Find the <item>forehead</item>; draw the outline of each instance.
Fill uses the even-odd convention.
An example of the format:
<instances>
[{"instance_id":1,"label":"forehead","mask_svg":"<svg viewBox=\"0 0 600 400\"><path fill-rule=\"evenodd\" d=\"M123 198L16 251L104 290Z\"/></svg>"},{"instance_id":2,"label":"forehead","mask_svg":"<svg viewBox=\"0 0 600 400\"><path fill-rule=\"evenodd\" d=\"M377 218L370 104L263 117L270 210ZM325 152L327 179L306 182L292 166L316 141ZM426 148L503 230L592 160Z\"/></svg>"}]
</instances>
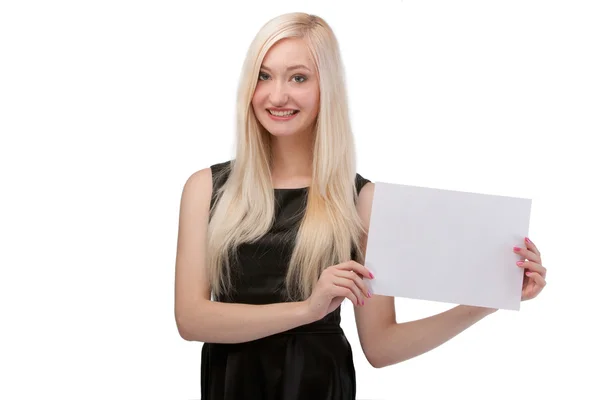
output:
<instances>
[{"instance_id":1,"label":"forehead","mask_svg":"<svg viewBox=\"0 0 600 400\"><path fill-rule=\"evenodd\" d=\"M314 71L315 66L306 43L302 38L288 38L279 41L269 49L263 60L263 66L270 68L285 68L288 66L302 64Z\"/></svg>"}]
</instances>

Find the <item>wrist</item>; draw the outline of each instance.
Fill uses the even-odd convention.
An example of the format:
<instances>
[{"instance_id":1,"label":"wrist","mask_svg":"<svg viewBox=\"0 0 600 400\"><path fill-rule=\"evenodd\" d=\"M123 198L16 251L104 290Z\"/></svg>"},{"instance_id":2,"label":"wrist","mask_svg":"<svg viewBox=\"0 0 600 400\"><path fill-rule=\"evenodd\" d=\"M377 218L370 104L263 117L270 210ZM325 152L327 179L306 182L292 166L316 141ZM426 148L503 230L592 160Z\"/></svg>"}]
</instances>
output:
<instances>
[{"instance_id":1,"label":"wrist","mask_svg":"<svg viewBox=\"0 0 600 400\"><path fill-rule=\"evenodd\" d=\"M313 322L317 319L314 317L310 307L309 301L307 300L303 300L305 301L300 301L297 303L298 309L298 317L301 323L301 325L305 325Z\"/></svg>"}]
</instances>

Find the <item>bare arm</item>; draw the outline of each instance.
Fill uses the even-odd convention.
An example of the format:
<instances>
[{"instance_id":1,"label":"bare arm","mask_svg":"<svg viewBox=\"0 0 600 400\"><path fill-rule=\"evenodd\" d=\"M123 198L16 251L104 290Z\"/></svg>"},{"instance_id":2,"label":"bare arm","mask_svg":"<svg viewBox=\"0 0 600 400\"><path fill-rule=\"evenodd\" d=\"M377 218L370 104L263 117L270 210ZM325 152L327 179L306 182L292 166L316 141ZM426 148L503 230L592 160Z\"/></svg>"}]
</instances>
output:
<instances>
[{"instance_id":1,"label":"bare arm","mask_svg":"<svg viewBox=\"0 0 600 400\"><path fill-rule=\"evenodd\" d=\"M460 305L436 315L419 320L401 323L386 324L381 331L369 333L372 336L377 337L378 342L370 344L369 362L375 367L379 368L395 364L412 358L425 353L443 344L496 310L486 308ZM380 297L378 306L394 307L394 297Z\"/></svg>"},{"instance_id":2,"label":"bare arm","mask_svg":"<svg viewBox=\"0 0 600 400\"><path fill-rule=\"evenodd\" d=\"M205 267L206 236L208 224L210 201L212 193L212 175L209 167L193 174L185 184L181 200L175 274L175 317L179 333L184 340L217 343L239 343L257 339L281 332L312 322L314 318L310 315L306 302L283 303L264 305L237 304L214 302L210 300L210 290Z\"/></svg>"},{"instance_id":3,"label":"bare arm","mask_svg":"<svg viewBox=\"0 0 600 400\"><path fill-rule=\"evenodd\" d=\"M366 301L364 307L355 307L355 317L360 341L364 354L373 367L379 368L398 363L427 352L441 345L496 310L485 308L460 305L437 315L411 322L397 323L395 310L394 297L376 295ZM370 215L375 186L369 182L361 191L357 206L364 226L368 229L370 222ZM368 234L363 237L362 247L365 253Z\"/></svg>"},{"instance_id":4,"label":"bare arm","mask_svg":"<svg viewBox=\"0 0 600 400\"><path fill-rule=\"evenodd\" d=\"M185 340L215 343L240 343L258 339L288 330L301 325L311 322L307 317L306 307L300 302L279 303L264 305L254 305L230 303L225 303L208 301L202 303L196 308L196 312L188 316L184 324L180 324L180 334Z\"/></svg>"}]
</instances>

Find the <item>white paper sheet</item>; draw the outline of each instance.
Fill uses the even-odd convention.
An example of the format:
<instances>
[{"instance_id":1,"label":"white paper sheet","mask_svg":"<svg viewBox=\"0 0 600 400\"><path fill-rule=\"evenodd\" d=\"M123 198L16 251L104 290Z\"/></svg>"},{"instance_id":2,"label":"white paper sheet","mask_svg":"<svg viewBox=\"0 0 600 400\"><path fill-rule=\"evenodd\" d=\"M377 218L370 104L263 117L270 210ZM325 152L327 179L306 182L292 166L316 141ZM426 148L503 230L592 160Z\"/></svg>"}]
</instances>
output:
<instances>
[{"instance_id":1,"label":"white paper sheet","mask_svg":"<svg viewBox=\"0 0 600 400\"><path fill-rule=\"evenodd\" d=\"M523 240L528 234L532 199L473 193L388 183L376 182L372 208L365 264L373 272L375 279L365 281L374 294L502 309L519 310L524 270L515 265L522 257L512 251L513 246L525 247Z\"/></svg>"}]
</instances>

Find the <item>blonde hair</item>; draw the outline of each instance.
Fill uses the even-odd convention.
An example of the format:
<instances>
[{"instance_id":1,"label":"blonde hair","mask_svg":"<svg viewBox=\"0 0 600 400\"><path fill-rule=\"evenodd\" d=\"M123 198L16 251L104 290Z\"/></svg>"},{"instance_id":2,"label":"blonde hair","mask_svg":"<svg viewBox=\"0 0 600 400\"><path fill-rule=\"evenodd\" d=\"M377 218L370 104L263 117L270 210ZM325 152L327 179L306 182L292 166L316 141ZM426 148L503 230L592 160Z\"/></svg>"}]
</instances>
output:
<instances>
[{"instance_id":1,"label":"blonde hair","mask_svg":"<svg viewBox=\"0 0 600 400\"><path fill-rule=\"evenodd\" d=\"M318 71L320 94L320 105L316 122L312 169L312 182L308 190L306 209L300 224L285 283L289 300L302 300L308 298L323 269L350 259L353 251L362 259L359 242L363 228L356 209L357 193L355 183L356 174L354 141L350 123L343 67L337 40L330 26L320 17L303 13L288 13L272 19L262 27L249 47L243 67L238 91L237 110L237 146L235 159L231 161L228 180L214 192L217 199L211 211L207 249L207 266L210 285L215 297L227 295L232 287L230 261L238 245L254 241L266 234L274 222L275 201L271 175L270 135L261 125L254 114L251 103L261 65L266 54L275 43L287 38L301 38L306 42Z\"/></svg>"}]
</instances>

